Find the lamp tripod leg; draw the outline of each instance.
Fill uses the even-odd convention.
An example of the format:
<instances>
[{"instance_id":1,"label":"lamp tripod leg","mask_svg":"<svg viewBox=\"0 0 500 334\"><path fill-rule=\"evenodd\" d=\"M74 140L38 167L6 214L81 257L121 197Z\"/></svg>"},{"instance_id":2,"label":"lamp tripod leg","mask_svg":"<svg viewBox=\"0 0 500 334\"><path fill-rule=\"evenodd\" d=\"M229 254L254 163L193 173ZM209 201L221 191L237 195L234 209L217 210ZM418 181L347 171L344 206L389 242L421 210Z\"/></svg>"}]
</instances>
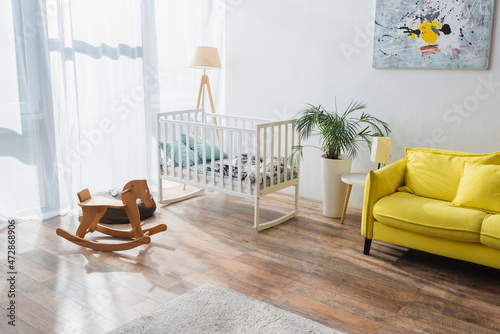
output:
<instances>
[{"instance_id":1,"label":"lamp tripod leg","mask_svg":"<svg viewBox=\"0 0 500 334\"><path fill-rule=\"evenodd\" d=\"M196 107L198 110L200 106L200 102L201 100L203 94L204 96L204 83L203 76L200 83L199 93Z\"/></svg>"},{"instance_id":2,"label":"lamp tripod leg","mask_svg":"<svg viewBox=\"0 0 500 334\"><path fill-rule=\"evenodd\" d=\"M209 81L207 75L206 80L206 86L208 94L210 104L211 108L213 114L215 114L215 109L213 100L211 90ZM214 117L214 124L217 125L217 118ZM219 139L219 130L216 130L217 134L217 139Z\"/></svg>"}]
</instances>

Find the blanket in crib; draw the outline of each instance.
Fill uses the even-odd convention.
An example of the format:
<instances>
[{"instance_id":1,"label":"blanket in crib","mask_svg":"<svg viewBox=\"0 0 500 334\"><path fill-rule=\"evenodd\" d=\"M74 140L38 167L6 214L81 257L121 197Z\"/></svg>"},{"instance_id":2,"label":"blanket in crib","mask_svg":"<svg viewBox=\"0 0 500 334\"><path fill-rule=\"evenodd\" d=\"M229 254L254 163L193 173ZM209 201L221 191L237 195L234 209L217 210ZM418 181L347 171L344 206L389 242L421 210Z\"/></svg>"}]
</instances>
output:
<instances>
[{"instance_id":1,"label":"blanket in crib","mask_svg":"<svg viewBox=\"0 0 500 334\"><path fill-rule=\"evenodd\" d=\"M267 158L265 165L262 155L260 158L260 170L261 176L266 175L266 184L269 185L273 174L276 182L279 168L281 182L283 182L285 174L284 173L286 168L286 174L290 177L290 168L287 168L284 157L279 158L274 156L273 159ZM231 174L232 180L238 180L239 160L237 155L236 157L232 159L232 169L230 172L230 166L229 159L217 160L214 161L213 171L216 177L220 177L222 172L223 177L228 180ZM251 183L255 183L256 175L256 166L257 156L245 153L241 153L241 177L242 181L247 181L247 178ZM212 170L212 166L211 162L206 162L206 172L207 176L211 176ZM203 174L203 164L198 164L198 174ZM296 176L296 166L294 166L293 175L294 179ZM194 171L195 166L189 167ZM169 166L172 164L169 161Z\"/></svg>"}]
</instances>

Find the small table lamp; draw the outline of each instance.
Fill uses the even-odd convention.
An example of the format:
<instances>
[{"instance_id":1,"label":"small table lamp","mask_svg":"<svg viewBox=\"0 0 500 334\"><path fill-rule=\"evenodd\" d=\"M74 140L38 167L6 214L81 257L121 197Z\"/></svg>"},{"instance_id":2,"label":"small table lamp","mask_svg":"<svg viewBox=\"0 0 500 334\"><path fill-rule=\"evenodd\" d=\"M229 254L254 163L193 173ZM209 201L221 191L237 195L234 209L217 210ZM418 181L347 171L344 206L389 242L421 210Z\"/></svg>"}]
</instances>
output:
<instances>
[{"instance_id":1,"label":"small table lamp","mask_svg":"<svg viewBox=\"0 0 500 334\"><path fill-rule=\"evenodd\" d=\"M200 100L201 102L201 107L204 108L204 101L205 85L207 90L212 112L215 113L215 110L213 101L208 77L205 71L208 69L217 69L221 68L220 60L217 48L211 47L202 46L196 48L191 59L189 66L190 68L203 69L203 74L201 80L197 104L196 108L200 108Z\"/></svg>"},{"instance_id":2,"label":"small table lamp","mask_svg":"<svg viewBox=\"0 0 500 334\"><path fill-rule=\"evenodd\" d=\"M389 162L390 156L391 138L385 137L373 137L372 142L371 155L370 160L375 163L378 163L378 169L380 166L383 162L385 164Z\"/></svg>"},{"instance_id":3,"label":"small table lamp","mask_svg":"<svg viewBox=\"0 0 500 334\"><path fill-rule=\"evenodd\" d=\"M378 163L378 168L380 168L381 163L388 163L390 158L391 138L385 137L373 137L372 140L371 155L370 160L373 162ZM364 186L367 174L365 173L349 173L341 175L341 180L348 185L342 214L340 222L344 224L344 221L352 187L353 185Z\"/></svg>"}]
</instances>

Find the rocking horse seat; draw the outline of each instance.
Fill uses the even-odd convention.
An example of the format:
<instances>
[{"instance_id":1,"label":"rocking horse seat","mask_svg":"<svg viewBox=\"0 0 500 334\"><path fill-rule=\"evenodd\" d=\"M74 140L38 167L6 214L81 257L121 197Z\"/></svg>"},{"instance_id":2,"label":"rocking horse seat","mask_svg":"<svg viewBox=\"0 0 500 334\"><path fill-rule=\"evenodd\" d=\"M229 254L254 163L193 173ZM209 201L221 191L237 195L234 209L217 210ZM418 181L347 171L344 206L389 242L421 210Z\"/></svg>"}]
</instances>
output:
<instances>
[{"instance_id":1,"label":"rocking horse seat","mask_svg":"<svg viewBox=\"0 0 500 334\"><path fill-rule=\"evenodd\" d=\"M104 215L99 222L101 224L129 224L130 222L124 208L115 208L111 207L106 210ZM153 197L150 195L153 205L149 207L146 206L142 200L138 199L137 204L139 210L140 220L143 221L153 215L156 210L156 204ZM122 195L120 191L108 191L104 192L97 193L92 197L104 197L116 200L118 200L121 204L122 200Z\"/></svg>"},{"instance_id":2,"label":"rocking horse seat","mask_svg":"<svg viewBox=\"0 0 500 334\"><path fill-rule=\"evenodd\" d=\"M97 207L118 208L123 208L126 206L122 201L102 196L94 196L89 199L79 203L78 205L82 207L86 207L85 206L89 207L93 206Z\"/></svg>"}]
</instances>

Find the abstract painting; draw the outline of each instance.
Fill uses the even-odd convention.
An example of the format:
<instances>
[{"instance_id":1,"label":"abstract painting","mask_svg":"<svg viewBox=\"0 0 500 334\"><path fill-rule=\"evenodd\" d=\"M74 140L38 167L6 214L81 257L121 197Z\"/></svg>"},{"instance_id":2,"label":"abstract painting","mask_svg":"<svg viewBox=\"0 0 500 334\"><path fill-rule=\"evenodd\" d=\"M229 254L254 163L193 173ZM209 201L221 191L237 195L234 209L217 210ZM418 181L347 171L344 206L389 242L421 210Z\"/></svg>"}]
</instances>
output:
<instances>
[{"instance_id":1,"label":"abstract painting","mask_svg":"<svg viewBox=\"0 0 500 334\"><path fill-rule=\"evenodd\" d=\"M378 68L435 68L458 69L488 69L494 0L377 0L375 21L374 40L373 67Z\"/></svg>"}]
</instances>

